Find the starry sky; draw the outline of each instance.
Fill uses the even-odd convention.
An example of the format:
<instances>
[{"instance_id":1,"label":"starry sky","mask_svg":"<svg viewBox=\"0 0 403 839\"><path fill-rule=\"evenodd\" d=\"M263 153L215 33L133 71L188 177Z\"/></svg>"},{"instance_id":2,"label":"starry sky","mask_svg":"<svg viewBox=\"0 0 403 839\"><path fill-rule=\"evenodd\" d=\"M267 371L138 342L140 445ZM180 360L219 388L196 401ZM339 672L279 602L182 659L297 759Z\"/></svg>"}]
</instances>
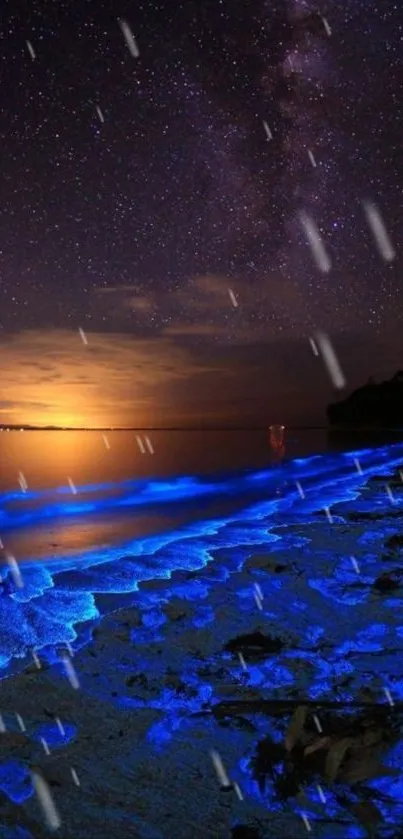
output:
<instances>
[{"instance_id":1,"label":"starry sky","mask_svg":"<svg viewBox=\"0 0 403 839\"><path fill-rule=\"evenodd\" d=\"M0 422L79 425L151 425L323 423L326 404L336 396L323 359L314 355L309 340L318 330L328 334L351 390L370 376L387 377L403 366L402 196L403 10L398 2L369 0L317 3L306 0L256 0L242 5L229 0L138 1L32 2L29 12L20 0L4 3L1 33L2 105L0 115L2 154L0 221Z\"/></svg>"}]
</instances>

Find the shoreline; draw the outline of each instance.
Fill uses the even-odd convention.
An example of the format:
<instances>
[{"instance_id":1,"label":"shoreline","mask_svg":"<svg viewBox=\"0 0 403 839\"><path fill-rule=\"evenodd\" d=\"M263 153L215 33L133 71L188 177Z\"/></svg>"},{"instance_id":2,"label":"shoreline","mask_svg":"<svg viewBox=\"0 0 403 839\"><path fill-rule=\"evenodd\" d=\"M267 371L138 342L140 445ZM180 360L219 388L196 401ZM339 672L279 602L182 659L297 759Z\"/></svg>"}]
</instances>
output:
<instances>
[{"instance_id":1,"label":"shoreline","mask_svg":"<svg viewBox=\"0 0 403 839\"><path fill-rule=\"evenodd\" d=\"M213 559L198 569L174 571L170 579L142 581L131 603L102 618L92 632L92 640L78 650L72 660L82 687L75 691L67 680L60 664L37 670L35 666L3 680L1 710L8 732L18 732L15 714L20 714L27 728L27 741L9 740L4 746L4 755L26 767L39 766L48 782L63 821L59 836L74 839L95 835L107 839L116 834L135 839L200 839L226 839L235 823L254 826L262 838L307 835L296 805L269 798L271 807L255 788L245 766L264 733L286 731L290 712L269 723L254 703L269 702L332 701L353 702L370 681L368 666L378 646L376 663L379 670L383 650L385 661L383 677L398 675L396 652L388 664L388 638L384 635L363 636L376 614L375 626L381 626L380 607L396 621L399 587L383 596L372 594L374 580L398 560L379 560L377 552L399 525L400 511L388 505L382 476L368 480L357 498L332 505L334 521L331 527L324 516L311 514L309 521L279 523L268 531L279 540L238 548L230 543L215 551ZM18 805L4 798L2 822L21 824L37 838L49 835L35 796ZM236 653L224 649L234 639L260 632L273 640L272 649L244 651L245 671ZM208 751L217 749L231 777L243 792L242 802L233 792L221 791ZM346 823L330 826L315 822L315 834L321 839L346 837L348 825L356 823L346 813ZM238 713L216 718L219 703L241 700L246 703ZM253 526L246 520L234 523L238 539ZM61 720L69 737L57 740L56 716ZM360 582L348 557L353 548L360 569ZM261 611L254 599L254 585L261 587L263 598ZM388 478L396 497L403 485ZM253 525L262 531L271 523L263 520ZM75 768L81 787L73 782L70 769ZM49 743L50 755L45 754L40 736ZM403 695L394 695L398 715ZM376 700L386 703L379 683ZM348 629L340 619L342 613L349 616ZM350 652L340 653L350 637ZM393 641L402 651L403 640ZM20 798L25 787L20 779Z\"/></svg>"}]
</instances>

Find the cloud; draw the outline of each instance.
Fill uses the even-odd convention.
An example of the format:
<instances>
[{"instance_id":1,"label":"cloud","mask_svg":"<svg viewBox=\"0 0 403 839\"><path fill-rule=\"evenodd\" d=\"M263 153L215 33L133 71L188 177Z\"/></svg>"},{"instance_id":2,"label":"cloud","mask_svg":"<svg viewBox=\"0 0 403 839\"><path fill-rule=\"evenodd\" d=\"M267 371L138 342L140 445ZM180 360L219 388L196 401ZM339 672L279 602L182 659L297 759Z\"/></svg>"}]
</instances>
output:
<instances>
[{"instance_id":1,"label":"cloud","mask_svg":"<svg viewBox=\"0 0 403 839\"><path fill-rule=\"evenodd\" d=\"M174 324L164 328L162 333L169 336L186 337L217 337L220 335L228 334L228 330L223 327L218 327L212 324L202 323L197 323L193 324Z\"/></svg>"},{"instance_id":2,"label":"cloud","mask_svg":"<svg viewBox=\"0 0 403 839\"><path fill-rule=\"evenodd\" d=\"M173 343L168 337L160 340L137 339L127 335L90 333L86 331L88 345L84 346L78 333L66 331L27 331L8 336L0 342L2 369L0 388L0 408L4 422L11 421L38 424L83 424L110 425L140 423L152 423L160 410L171 418L179 413L172 401L172 394L191 382L195 385L199 377L218 372L219 367L215 362L192 358L185 349Z\"/></svg>"},{"instance_id":3,"label":"cloud","mask_svg":"<svg viewBox=\"0 0 403 839\"><path fill-rule=\"evenodd\" d=\"M324 421L325 405L336 398L322 359L314 356L307 339L270 339L266 329L252 329L240 320L230 341L225 326L206 323L202 319L192 324L172 325L154 335L141 338L119 333L101 334L86 330L88 345L84 345L77 331L26 331L3 336L0 342L2 365L0 380L0 422L11 423L104 426L164 426L210 422L237 424L276 422L292 423ZM388 333L380 337L368 334L331 336L350 389L360 384L372 374L379 378L391 375L403 364L403 337Z\"/></svg>"},{"instance_id":4,"label":"cloud","mask_svg":"<svg viewBox=\"0 0 403 839\"><path fill-rule=\"evenodd\" d=\"M282 276L278 272L268 269L265 276L256 275L256 279L248 283L238 278L229 278L222 274L209 273L190 277L187 283L172 291L172 282L167 282L165 291L160 283L158 294L149 287L145 289L137 285L117 287L110 293L113 295L97 294L102 313L112 316L117 329L135 328L153 336L160 335L188 341L203 339L212 343L248 344L270 339L275 332L293 340L296 335L296 325L309 321L310 298L301 294L297 284ZM306 338L301 328L298 336ZM319 324L322 329L326 329L326 322ZM329 316L332 324L333 315L332 311Z\"/></svg>"}]
</instances>

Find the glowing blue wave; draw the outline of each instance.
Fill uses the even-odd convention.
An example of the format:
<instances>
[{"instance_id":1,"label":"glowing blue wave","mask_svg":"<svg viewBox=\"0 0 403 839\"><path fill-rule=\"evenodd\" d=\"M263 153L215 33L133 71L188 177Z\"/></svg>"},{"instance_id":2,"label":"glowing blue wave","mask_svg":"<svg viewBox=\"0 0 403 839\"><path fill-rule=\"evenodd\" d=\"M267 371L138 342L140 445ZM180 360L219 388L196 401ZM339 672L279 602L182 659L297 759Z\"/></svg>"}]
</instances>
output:
<instances>
[{"instance_id":1,"label":"glowing blue wave","mask_svg":"<svg viewBox=\"0 0 403 839\"><path fill-rule=\"evenodd\" d=\"M354 458L359 456L361 465L368 475L381 469L389 462L394 452L403 452L403 447L398 445L375 450L366 449L359 452L328 456L316 456L292 461L283 465L280 473L276 470L263 470L252 473L216 477L215 481L205 481L195 477L178 477L171 480L129 480L118 484L108 482L77 487L77 496L72 499L71 487L60 487L55 490L27 491L17 491L0 494L0 532L66 517L74 517L120 510L133 510L156 505L194 501L203 497L216 497L241 496L262 487L269 492L276 489L280 479L286 485L297 480L316 483L321 476L342 478L355 469ZM62 502L53 501L55 494L63 497Z\"/></svg>"},{"instance_id":2,"label":"glowing blue wave","mask_svg":"<svg viewBox=\"0 0 403 839\"><path fill-rule=\"evenodd\" d=\"M251 616L251 587L231 589L231 581L253 553L283 552L288 563L299 562L306 578L302 591L309 594L314 613L308 615L304 595L291 594L281 576L265 575L260 580L269 604L269 619L289 635L289 648L261 664L249 664L249 684L263 690L269 684L271 694L296 686L292 663L297 658L307 663L307 676L300 675L299 688L312 698L324 695L338 679L359 675L365 684L367 670L353 658L391 648L403 632L390 618L397 614L395 602L386 602L387 616L370 626L365 613L369 592L354 587L356 575L349 559L350 543L327 550L311 546L298 529L309 520L331 539L332 527L322 510L344 501L346 508L365 510L365 499L358 497L359 488L371 475L392 473L403 461L403 445L339 455L300 459L277 469L204 481L194 478L178 478L170 482L128 482L124 484L79 488L78 500L54 503L51 492L1 496L0 505L6 529L32 523L51 521L53 516L88 514L88 504L97 511L161 504L168 508L191 498L214 497L255 498L237 512L207 521L198 521L171 532L144 537L107 549L89 551L77 557L64 557L23 564L24 588L0 599L0 664L5 670L12 659L23 658L30 647L42 651L42 655L55 661L54 649L59 643L81 641L80 624L100 618L136 592L136 606L143 611L142 626L133 630L133 640L139 645L162 639L166 617L160 605L170 597L139 589L139 583L148 579L169 578L175 570L194 571L210 568L211 576L173 582L172 594L193 604L192 625L197 630L208 626L215 620L214 598L223 586L227 597L236 599L239 615ZM151 704L166 715L149 730L149 740L156 749L168 742L181 723L185 735L189 714L218 699L212 679L198 675L190 662L183 669L183 681L191 691L191 699L161 685ZM385 538L384 525L371 524L360 537L365 557L364 579L372 579L379 571L379 546ZM0 764L0 788L15 801L23 801L28 791L23 766L14 761ZM115 702L127 708L150 705L150 696L132 698L124 685L125 670L122 666L122 683ZM389 682L395 697L403 697L403 658L393 662L394 682ZM248 779L246 758L237 768L240 783L251 795L258 796L256 786ZM58 732L45 729L32 733L33 739L43 737L57 747L65 745ZM333 646L324 657L314 652L331 624ZM348 639L345 621L335 621L335 609L350 609ZM222 661L232 668L233 678L242 679L242 668L227 655ZM371 502L383 509L391 503L381 483L381 494ZM110 701L110 686L104 674L105 687L98 683L95 693ZM137 653L137 670L152 673L150 662ZM339 694L346 699L354 697L354 683ZM358 457L364 476L358 474L353 459ZM76 736L73 727L66 728L66 739ZM79 501L80 495L93 495L93 501ZM94 688L82 674L85 691ZM333 520L342 522L340 507ZM115 680L117 663L110 660ZM296 480L303 489L304 497L300 496ZM60 489L63 500L68 490ZM314 660L314 674L308 670Z\"/></svg>"},{"instance_id":3,"label":"glowing blue wave","mask_svg":"<svg viewBox=\"0 0 403 839\"><path fill-rule=\"evenodd\" d=\"M269 529L303 521L307 515L339 501L355 497L358 486L365 480L356 471L353 461L356 454L336 457L309 458L288 463L281 471L274 470L238 476L216 482L202 482L195 478L179 478L170 482L144 482L138 495L132 494L132 482L125 483L122 497L94 503L99 511L123 504L135 507L140 504L154 503L156 497L167 505L189 495L190 487L200 496L209 494L243 496L251 485L260 484L262 494L270 497L229 516L208 521L195 522L179 530L140 538L106 549L89 551L79 556L28 562L23 565L24 588L17 590L10 596L0 596L0 666L5 667L11 658L24 656L29 648L43 648L76 639L75 625L100 617L95 597L100 594L125 594L137 591L139 582L149 579L169 578L174 570L198 570L213 560L215 550L267 545L281 537L268 533ZM403 445L374 450L364 450L357 454L366 477L386 469L393 470L403 459ZM43 503L29 513L31 524L79 511L83 516L88 512L86 504L46 505L47 493L36 493L36 499L43 499ZM16 527L26 523L25 513L17 512L11 517ZM301 498L295 484L297 479L304 488L305 498ZM19 499L22 507L27 501L23 496ZM282 495L275 495L280 483ZM3 576L7 577L8 569L4 567Z\"/></svg>"}]
</instances>

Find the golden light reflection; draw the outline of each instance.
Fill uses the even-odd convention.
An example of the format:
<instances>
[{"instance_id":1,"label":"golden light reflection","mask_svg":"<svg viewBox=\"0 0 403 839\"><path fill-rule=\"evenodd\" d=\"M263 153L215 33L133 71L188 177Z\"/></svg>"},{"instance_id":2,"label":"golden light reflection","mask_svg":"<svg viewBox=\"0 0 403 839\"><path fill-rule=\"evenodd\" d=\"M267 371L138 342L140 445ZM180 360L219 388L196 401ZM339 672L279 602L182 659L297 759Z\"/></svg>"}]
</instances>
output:
<instances>
[{"instance_id":1,"label":"golden light reflection","mask_svg":"<svg viewBox=\"0 0 403 839\"><path fill-rule=\"evenodd\" d=\"M0 404L0 424L81 428L85 427L100 428L141 426L152 425L157 405L168 424L175 406L169 391L177 383L194 379L198 372L207 372L191 362L187 353L167 338L161 341L136 339L128 335L104 335L86 332L89 346L83 345L78 332L57 331L49 332L29 331L13 335L1 345L2 361L2 374Z\"/></svg>"}]
</instances>

